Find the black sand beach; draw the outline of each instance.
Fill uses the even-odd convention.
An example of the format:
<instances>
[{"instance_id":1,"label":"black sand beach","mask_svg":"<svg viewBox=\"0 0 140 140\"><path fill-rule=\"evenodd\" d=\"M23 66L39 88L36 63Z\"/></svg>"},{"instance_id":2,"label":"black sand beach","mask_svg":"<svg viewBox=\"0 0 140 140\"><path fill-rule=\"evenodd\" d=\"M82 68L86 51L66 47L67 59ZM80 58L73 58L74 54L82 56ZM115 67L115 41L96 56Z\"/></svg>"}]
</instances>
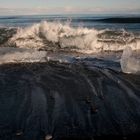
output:
<instances>
[{"instance_id":1,"label":"black sand beach","mask_svg":"<svg viewBox=\"0 0 140 140\"><path fill-rule=\"evenodd\" d=\"M76 63L69 64L54 62L47 62L43 63L36 63L4 64L0 66L0 140L44 140L46 135L51 135L53 140L64 139L86 139L90 140L95 139L106 139L104 138L113 139L121 139L134 138L135 136L139 136L140 130L140 76L136 75L126 74L109 69L95 66L91 68L81 63Z\"/></svg>"}]
</instances>

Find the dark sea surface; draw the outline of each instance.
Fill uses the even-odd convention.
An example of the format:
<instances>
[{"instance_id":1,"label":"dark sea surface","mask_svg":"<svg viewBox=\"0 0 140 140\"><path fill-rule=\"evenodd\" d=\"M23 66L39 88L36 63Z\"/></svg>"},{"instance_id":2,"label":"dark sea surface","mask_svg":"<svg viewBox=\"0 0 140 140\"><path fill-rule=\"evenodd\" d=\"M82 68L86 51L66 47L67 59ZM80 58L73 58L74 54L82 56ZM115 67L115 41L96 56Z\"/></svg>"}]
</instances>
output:
<instances>
[{"instance_id":1,"label":"dark sea surface","mask_svg":"<svg viewBox=\"0 0 140 140\"><path fill-rule=\"evenodd\" d=\"M78 140L109 139L134 139L136 136L140 138L140 61L140 17L132 15L99 15L39 15L37 16L0 16L0 140L47 140L51 139L56 140Z\"/></svg>"},{"instance_id":2,"label":"dark sea surface","mask_svg":"<svg viewBox=\"0 0 140 140\"><path fill-rule=\"evenodd\" d=\"M112 29L124 29L132 31L140 31L140 16L138 15L123 15L125 16L119 15L86 15L82 14L84 15L43 15L19 16L0 16L0 26L15 27L26 27L35 23L39 23L42 21L64 21L71 21L73 26L78 27L78 26L82 26L90 28L105 29L107 28Z\"/></svg>"}]
</instances>

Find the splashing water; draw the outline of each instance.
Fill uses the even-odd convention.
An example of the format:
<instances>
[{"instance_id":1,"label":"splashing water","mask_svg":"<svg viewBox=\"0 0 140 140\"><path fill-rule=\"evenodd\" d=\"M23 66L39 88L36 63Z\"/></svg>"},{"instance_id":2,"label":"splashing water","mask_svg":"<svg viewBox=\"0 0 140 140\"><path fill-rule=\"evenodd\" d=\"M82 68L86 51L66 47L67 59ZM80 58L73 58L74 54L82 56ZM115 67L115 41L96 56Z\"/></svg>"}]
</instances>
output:
<instances>
[{"instance_id":1,"label":"splashing water","mask_svg":"<svg viewBox=\"0 0 140 140\"><path fill-rule=\"evenodd\" d=\"M97 53L103 51L118 51L123 50L128 44L133 47L132 48L133 50L140 49L139 44L140 44L139 37L137 38L133 33L129 33L123 30L120 31L102 30L91 29L80 27L75 28L70 26L71 25L67 23L63 24L59 22L49 22L46 21L39 23L27 28L19 28L16 34L10 39L10 43L14 43L17 47L24 48L26 47L31 48L39 49L41 48L45 48L45 50L67 50L83 53Z\"/></svg>"},{"instance_id":2,"label":"splashing water","mask_svg":"<svg viewBox=\"0 0 140 140\"><path fill-rule=\"evenodd\" d=\"M9 39L7 43L2 44L1 46L7 46L11 47L11 44L15 46L17 50L9 54L7 50L5 54L6 55L4 55L0 53L1 57L0 63L13 62L39 62L43 60L44 62L44 58L48 58L46 54L46 52L51 50L56 52L61 51L72 52L76 52L84 53L87 57L89 56L85 54L102 54L102 52L116 52L125 50L124 51L121 60L121 67L123 72L130 73L137 73L140 71L139 64L140 66L140 61L134 57L132 57L132 51L136 50L136 51L140 49L140 35L135 33L125 31L124 29L120 30L108 30L110 29L99 30L92 28L92 29L81 27L72 27L69 22L67 23L62 23L57 21L51 22L43 21L43 22L24 28L17 28L17 32ZM25 49L25 51L21 52L20 53L18 49ZM56 55L55 59L59 58L56 56L60 53L56 53ZM4 38L5 29L3 32L2 30L2 32ZM119 53L115 53L118 55L119 57ZM63 58L62 59L60 58L62 62ZM128 47L126 46L130 46L130 48Z\"/></svg>"}]
</instances>

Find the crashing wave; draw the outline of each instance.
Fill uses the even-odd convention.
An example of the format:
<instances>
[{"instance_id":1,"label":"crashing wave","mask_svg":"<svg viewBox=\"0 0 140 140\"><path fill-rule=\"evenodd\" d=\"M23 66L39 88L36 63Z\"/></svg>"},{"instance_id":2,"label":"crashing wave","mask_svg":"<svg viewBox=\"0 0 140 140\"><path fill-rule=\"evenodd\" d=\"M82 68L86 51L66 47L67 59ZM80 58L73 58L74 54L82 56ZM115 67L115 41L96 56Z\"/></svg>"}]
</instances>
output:
<instances>
[{"instance_id":1,"label":"crashing wave","mask_svg":"<svg viewBox=\"0 0 140 140\"><path fill-rule=\"evenodd\" d=\"M133 50L140 49L140 38L139 36L135 36L133 33L129 33L123 30L117 31L105 30L101 30L91 29L80 27L76 28L72 27L68 24L67 23L63 24L59 22L49 22L46 21L39 23L27 28L19 28L16 34L10 39L10 43L16 45L17 47L24 48L28 47L29 48L41 49L50 50L61 50L74 51L84 53L95 53L103 51L122 51L127 45L131 46Z\"/></svg>"}]
</instances>

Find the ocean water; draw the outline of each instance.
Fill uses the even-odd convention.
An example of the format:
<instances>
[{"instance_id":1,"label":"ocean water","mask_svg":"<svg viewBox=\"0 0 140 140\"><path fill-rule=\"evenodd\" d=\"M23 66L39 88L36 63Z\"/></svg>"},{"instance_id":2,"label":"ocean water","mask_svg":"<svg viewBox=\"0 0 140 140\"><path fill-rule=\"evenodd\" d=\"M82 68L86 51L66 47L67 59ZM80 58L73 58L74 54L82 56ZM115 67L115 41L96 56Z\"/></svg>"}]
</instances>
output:
<instances>
[{"instance_id":1,"label":"ocean water","mask_svg":"<svg viewBox=\"0 0 140 140\"><path fill-rule=\"evenodd\" d=\"M19 139L28 140L44 140L51 136L54 140L81 139L85 139L90 140L98 138L123 139L138 136L140 137L140 75L140 17L132 15L126 16L112 15L48 15L36 16L1 16L0 19L0 138L7 140L15 140Z\"/></svg>"},{"instance_id":2,"label":"ocean water","mask_svg":"<svg viewBox=\"0 0 140 140\"><path fill-rule=\"evenodd\" d=\"M94 15L49 15L47 16L43 15L37 16L0 16L0 47L2 53L6 47L14 48L13 47L17 48L17 54L19 48L25 50L26 49L30 49L34 50L39 51L39 50L47 52L55 52L57 57L59 53L66 52L70 55L76 53L83 54L87 57L93 55L98 55L103 56L107 52L111 52L110 56L113 56L112 53L116 52L115 53L114 57L110 57L113 59L111 60L121 59L121 52L130 47L129 51L133 51L131 57L136 57L137 65L139 65L139 61L138 57L140 46L140 18L136 16L123 16L115 15L117 16L105 15L100 16ZM133 66L133 64L126 62L121 61L122 69L125 72L134 71L129 68ZM11 60L8 52L8 56L2 54L1 63L7 61L7 62ZM15 60L19 61L18 55L16 56L12 55L14 56ZM135 73L139 71L139 66L136 67ZM127 61L130 58L126 57L126 59L122 59ZM25 52L23 56L27 57ZM129 62L134 62L133 60ZM128 71L127 68L124 67L128 67Z\"/></svg>"},{"instance_id":3,"label":"ocean water","mask_svg":"<svg viewBox=\"0 0 140 140\"><path fill-rule=\"evenodd\" d=\"M54 21L63 21L61 22L71 21L71 24L75 27L83 26L84 27L100 29L123 29L133 31L140 31L140 21L139 16L135 15L123 15L125 16L119 15L33 15L29 16L0 16L0 26L15 27L25 27L33 25L31 24L39 23L42 21L46 21L46 20L51 22ZM128 18L124 21L118 18L126 18ZM117 18L119 19L117 20L111 20L111 18ZM108 20L103 22L104 18ZM132 19L135 18L135 20ZM134 24L129 24L132 23Z\"/></svg>"}]
</instances>

